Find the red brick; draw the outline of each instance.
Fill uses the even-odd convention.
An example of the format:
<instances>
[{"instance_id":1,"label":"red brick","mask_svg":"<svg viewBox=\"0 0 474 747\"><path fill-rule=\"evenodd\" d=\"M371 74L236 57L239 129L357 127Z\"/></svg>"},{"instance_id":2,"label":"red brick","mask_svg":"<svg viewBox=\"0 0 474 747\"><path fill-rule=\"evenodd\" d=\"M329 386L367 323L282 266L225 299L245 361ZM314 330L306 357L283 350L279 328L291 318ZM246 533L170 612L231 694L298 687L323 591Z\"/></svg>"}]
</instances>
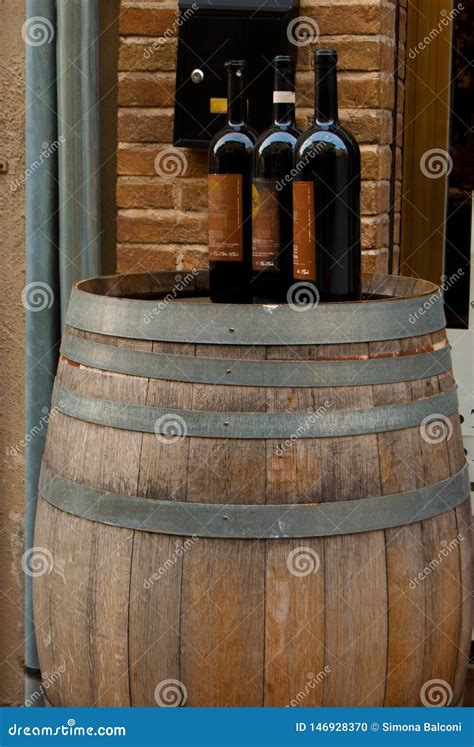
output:
<instances>
[{"instance_id":1,"label":"red brick","mask_svg":"<svg viewBox=\"0 0 474 747\"><path fill-rule=\"evenodd\" d=\"M155 160L158 149L157 145L151 146L126 146L122 145L118 147L117 156L117 173L125 175L156 175Z\"/></svg>"},{"instance_id":2,"label":"red brick","mask_svg":"<svg viewBox=\"0 0 474 747\"><path fill-rule=\"evenodd\" d=\"M398 75L399 79L403 81L405 80L406 66L406 48L405 44L399 44L398 59Z\"/></svg>"},{"instance_id":3,"label":"red brick","mask_svg":"<svg viewBox=\"0 0 474 747\"><path fill-rule=\"evenodd\" d=\"M179 269L188 270L206 268L208 267L208 250L207 245L200 247L186 247L179 251Z\"/></svg>"},{"instance_id":4,"label":"red brick","mask_svg":"<svg viewBox=\"0 0 474 747\"><path fill-rule=\"evenodd\" d=\"M362 271L366 273L386 274L388 271L388 249L380 249L378 250L362 252Z\"/></svg>"},{"instance_id":5,"label":"red brick","mask_svg":"<svg viewBox=\"0 0 474 747\"><path fill-rule=\"evenodd\" d=\"M124 35L154 36L159 37L172 35L176 35L178 27L176 21L176 9L170 8L135 7L122 2L119 20L119 33Z\"/></svg>"},{"instance_id":6,"label":"red brick","mask_svg":"<svg viewBox=\"0 0 474 747\"><path fill-rule=\"evenodd\" d=\"M406 10L402 7L400 8L399 27L399 39L401 43L406 43L407 21L407 14Z\"/></svg>"},{"instance_id":7,"label":"red brick","mask_svg":"<svg viewBox=\"0 0 474 747\"><path fill-rule=\"evenodd\" d=\"M311 127L313 123L313 119L312 114L308 114L308 110L304 110L302 111L300 110L296 112L296 125L298 129L302 132Z\"/></svg>"},{"instance_id":8,"label":"red brick","mask_svg":"<svg viewBox=\"0 0 474 747\"><path fill-rule=\"evenodd\" d=\"M395 63L395 44L394 40L387 39L385 43L381 42L381 59L380 70L386 72L393 72Z\"/></svg>"},{"instance_id":9,"label":"red brick","mask_svg":"<svg viewBox=\"0 0 474 747\"><path fill-rule=\"evenodd\" d=\"M179 149L186 157L185 173L172 181L158 178L154 158L171 143L174 85L173 79L176 63L176 41L170 38L162 44L159 38L177 30L175 8L162 7L160 0L135 1L122 3L120 34L149 37L149 39L121 38L119 61L120 77L118 89L119 111L119 131L117 203L120 209L117 222L119 239L118 254L119 270L142 269L188 269L207 266L207 181L207 159L205 151ZM385 0L366 0L356 3L352 0L302 0L300 14L314 18L319 25L321 36L316 46L337 48L339 58L339 90L342 122L361 143L362 171L362 239L364 268L370 271L384 272L387 268L389 223L387 214L390 196L392 113L394 84L390 77L394 64L394 27L396 3ZM313 75L311 68L311 56L314 46L297 47L299 96L298 121L306 128L306 116L312 117ZM403 88L399 83L398 94L399 124L403 108ZM399 241L399 216L396 216L395 241ZM401 11L401 40L407 15ZM398 156L396 164L398 178L401 172L401 160ZM400 78L405 73L401 61ZM403 41L398 55L404 54Z\"/></svg>"},{"instance_id":10,"label":"red brick","mask_svg":"<svg viewBox=\"0 0 474 747\"><path fill-rule=\"evenodd\" d=\"M174 39L161 43L156 40L154 42L144 42L130 41L125 38L121 41L119 52L118 71L174 71L176 67L177 42Z\"/></svg>"},{"instance_id":11,"label":"red brick","mask_svg":"<svg viewBox=\"0 0 474 747\"><path fill-rule=\"evenodd\" d=\"M362 178L369 180L386 180L390 178L391 170L392 153L390 146L385 146L381 147L370 145L363 145L360 147L361 155L361 164Z\"/></svg>"},{"instance_id":12,"label":"red brick","mask_svg":"<svg viewBox=\"0 0 474 747\"><path fill-rule=\"evenodd\" d=\"M394 216L393 237L394 244L398 244L400 243L401 233L401 218L400 213L396 213Z\"/></svg>"},{"instance_id":13,"label":"red brick","mask_svg":"<svg viewBox=\"0 0 474 747\"><path fill-rule=\"evenodd\" d=\"M187 214L176 210L135 210L119 211L117 219L117 229L118 241L122 243L202 243L207 242L207 215L198 213L191 213Z\"/></svg>"},{"instance_id":14,"label":"red brick","mask_svg":"<svg viewBox=\"0 0 474 747\"><path fill-rule=\"evenodd\" d=\"M403 115L404 110L405 96L405 86L401 80L399 80L398 83L397 106L397 112Z\"/></svg>"},{"instance_id":15,"label":"red brick","mask_svg":"<svg viewBox=\"0 0 474 747\"><path fill-rule=\"evenodd\" d=\"M352 109L342 109L339 113L341 122L352 134L360 144L376 144L385 145L391 142L392 124L392 115L390 111L383 111L375 109L356 110ZM301 129L305 129L312 125L313 113L311 109L307 108L301 108L297 113L297 123L299 120Z\"/></svg>"},{"instance_id":16,"label":"red brick","mask_svg":"<svg viewBox=\"0 0 474 747\"><path fill-rule=\"evenodd\" d=\"M401 183L400 181L396 181L395 185L394 204L393 206L396 213L400 212L401 208Z\"/></svg>"},{"instance_id":17,"label":"red brick","mask_svg":"<svg viewBox=\"0 0 474 747\"><path fill-rule=\"evenodd\" d=\"M366 109L373 109L387 107L389 102L386 103L386 97L387 81L378 74L370 72L371 73L341 73L338 77L338 88L339 106L343 108ZM306 73L297 73L297 102L299 106L309 107L313 106L314 96L314 74Z\"/></svg>"},{"instance_id":18,"label":"red brick","mask_svg":"<svg viewBox=\"0 0 474 747\"><path fill-rule=\"evenodd\" d=\"M386 181L362 181L361 196L361 213L364 215L376 215L388 211L390 198L390 183Z\"/></svg>"},{"instance_id":19,"label":"red brick","mask_svg":"<svg viewBox=\"0 0 474 747\"><path fill-rule=\"evenodd\" d=\"M387 5L378 0L362 0L356 3L348 2L334 2L334 0L326 0L316 3L312 0L302 0L299 15L313 18L319 26L321 36L332 35L378 34L393 37L395 26L395 10L394 5Z\"/></svg>"},{"instance_id":20,"label":"red brick","mask_svg":"<svg viewBox=\"0 0 474 747\"><path fill-rule=\"evenodd\" d=\"M380 81L379 97L379 105L381 109L387 109L391 111L393 110L395 99L395 76L391 73L382 73Z\"/></svg>"},{"instance_id":21,"label":"red brick","mask_svg":"<svg viewBox=\"0 0 474 747\"><path fill-rule=\"evenodd\" d=\"M362 248L366 250L372 250L387 247L389 242L389 222L388 215L384 214L379 216L373 217L363 216L361 223L361 238Z\"/></svg>"},{"instance_id":22,"label":"red brick","mask_svg":"<svg viewBox=\"0 0 474 747\"><path fill-rule=\"evenodd\" d=\"M392 259L393 269L393 274L400 274L400 246L398 245L394 245L393 248L393 255Z\"/></svg>"},{"instance_id":23,"label":"red brick","mask_svg":"<svg viewBox=\"0 0 474 747\"><path fill-rule=\"evenodd\" d=\"M117 195L116 200L118 208L171 208L174 206L173 193L173 184L169 181L145 179L141 179L126 177L119 177L117 185Z\"/></svg>"},{"instance_id":24,"label":"red brick","mask_svg":"<svg viewBox=\"0 0 474 747\"><path fill-rule=\"evenodd\" d=\"M397 113L397 132L396 145L401 148L403 143L404 118L403 114L399 113L398 115Z\"/></svg>"},{"instance_id":25,"label":"red brick","mask_svg":"<svg viewBox=\"0 0 474 747\"><path fill-rule=\"evenodd\" d=\"M402 149L398 147L397 146L396 153L396 162L395 166L396 170L396 178L399 180L403 179L402 178L402 169L403 165L402 154Z\"/></svg>"},{"instance_id":26,"label":"red brick","mask_svg":"<svg viewBox=\"0 0 474 747\"><path fill-rule=\"evenodd\" d=\"M367 37L333 37L329 36L319 38L318 46L331 48L336 50L338 54L338 67L340 71L376 71L390 69L393 65L393 42L387 39L383 40L379 36ZM297 57L297 69L302 70L310 70L312 66L312 55L316 47L311 45L298 48Z\"/></svg>"},{"instance_id":27,"label":"red brick","mask_svg":"<svg viewBox=\"0 0 474 747\"><path fill-rule=\"evenodd\" d=\"M174 105L175 79L173 76L165 75L158 75L150 73L132 73L119 79L118 88L118 102L119 106L127 107L131 106L150 107L169 107Z\"/></svg>"},{"instance_id":28,"label":"red brick","mask_svg":"<svg viewBox=\"0 0 474 747\"><path fill-rule=\"evenodd\" d=\"M340 111L340 118L343 126L347 126L349 130L360 143L377 143L385 145L391 142L392 122L391 112L374 110L351 110L349 109Z\"/></svg>"},{"instance_id":29,"label":"red brick","mask_svg":"<svg viewBox=\"0 0 474 747\"><path fill-rule=\"evenodd\" d=\"M177 253L176 249L171 249L167 246L156 246L153 244L141 245L117 244L117 272L122 273L168 270L173 270L177 268Z\"/></svg>"},{"instance_id":30,"label":"red brick","mask_svg":"<svg viewBox=\"0 0 474 747\"><path fill-rule=\"evenodd\" d=\"M161 110L150 110L142 109L138 110L133 109L119 109L118 120L118 139L120 142L143 143L147 142L151 143L169 143L172 139L172 114Z\"/></svg>"},{"instance_id":31,"label":"red brick","mask_svg":"<svg viewBox=\"0 0 474 747\"><path fill-rule=\"evenodd\" d=\"M119 175L156 175L155 160L160 151L165 146L156 144L152 145L127 145L121 144L117 153L117 169ZM184 173L186 177L204 177L207 173L207 154L204 150L179 149L179 151L183 153L186 159L186 168Z\"/></svg>"},{"instance_id":32,"label":"red brick","mask_svg":"<svg viewBox=\"0 0 474 747\"><path fill-rule=\"evenodd\" d=\"M208 195L207 180L197 180L181 179L176 181L176 203L182 210L195 210L205 208L207 209L208 199Z\"/></svg>"}]
</instances>

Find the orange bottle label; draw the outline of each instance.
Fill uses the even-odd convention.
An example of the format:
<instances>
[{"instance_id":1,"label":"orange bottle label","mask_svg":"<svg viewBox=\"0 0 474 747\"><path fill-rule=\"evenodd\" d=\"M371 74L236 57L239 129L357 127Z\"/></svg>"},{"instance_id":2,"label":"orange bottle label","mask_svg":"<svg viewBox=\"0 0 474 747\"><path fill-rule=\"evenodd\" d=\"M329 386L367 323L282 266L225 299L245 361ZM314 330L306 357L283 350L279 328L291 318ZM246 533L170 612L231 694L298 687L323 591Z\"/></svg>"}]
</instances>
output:
<instances>
[{"instance_id":1,"label":"orange bottle label","mask_svg":"<svg viewBox=\"0 0 474 747\"><path fill-rule=\"evenodd\" d=\"M278 257L280 250L280 234L279 203L275 180L259 179L254 179L252 189L252 266L254 271L278 271Z\"/></svg>"},{"instance_id":2,"label":"orange bottle label","mask_svg":"<svg viewBox=\"0 0 474 747\"><path fill-rule=\"evenodd\" d=\"M316 251L315 228L314 183L310 181L294 181L293 186L293 274L296 279L316 281Z\"/></svg>"},{"instance_id":3,"label":"orange bottle label","mask_svg":"<svg viewBox=\"0 0 474 747\"><path fill-rule=\"evenodd\" d=\"M209 260L214 261L243 261L243 234L242 215L243 211L242 198L242 174L210 174L208 179L209 215L208 219L209 231Z\"/></svg>"}]
</instances>

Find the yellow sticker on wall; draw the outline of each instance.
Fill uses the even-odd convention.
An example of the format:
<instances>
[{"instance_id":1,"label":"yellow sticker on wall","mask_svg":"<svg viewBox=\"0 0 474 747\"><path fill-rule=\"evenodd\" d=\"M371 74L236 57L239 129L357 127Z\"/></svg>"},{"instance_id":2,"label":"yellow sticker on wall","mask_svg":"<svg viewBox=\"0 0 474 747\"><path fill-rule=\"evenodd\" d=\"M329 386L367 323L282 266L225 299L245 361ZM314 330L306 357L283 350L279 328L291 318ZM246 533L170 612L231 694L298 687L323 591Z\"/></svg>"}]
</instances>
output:
<instances>
[{"instance_id":1,"label":"yellow sticker on wall","mask_svg":"<svg viewBox=\"0 0 474 747\"><path fill-rule=\"evenodd\" d=\"M227 98L214 98L210 97L210 113L227 113Z\"/></svg>"}]
</instances>

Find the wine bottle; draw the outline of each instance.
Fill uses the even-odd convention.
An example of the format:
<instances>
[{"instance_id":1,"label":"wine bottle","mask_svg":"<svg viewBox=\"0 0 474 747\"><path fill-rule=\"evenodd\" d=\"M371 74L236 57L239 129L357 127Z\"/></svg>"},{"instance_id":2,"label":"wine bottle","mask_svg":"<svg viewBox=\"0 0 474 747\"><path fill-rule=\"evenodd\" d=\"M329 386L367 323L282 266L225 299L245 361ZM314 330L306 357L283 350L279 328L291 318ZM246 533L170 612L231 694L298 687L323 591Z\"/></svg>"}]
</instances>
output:
<instances>
[{"instance_id":1,"label":"wine bottle","mask_svg":"<svg viewBox=\"0 0 474 747\"><path fill-rule=\"evenodd\" d=\"M360 298L360 152L357 143L351 134L341 126L338 119L337 82L337 53L332 50L320 50L314 53L315 79L315 110L314 125L300 137L295 150L295 179L293 183L294 215L294 253L293 272L295 281L313 283L322 301L337 301L356 300Z\"/></svg>"},{"instance_id":2,"label":"wine bottle","mask_svg":"<svg viewBox=\"0 0 474 747\"><path fill-rule=\"evenodd\" d=\"M257 135L247 124L246 60L231 60L225 64L228 81L227 125L217 133L210 143L208 161L209 237L210 295L212 302L239 303L251 302L250 284L251 276L251 187L252 151Z\"/></svg>"},{"instance_id":3,"label":"wine bottle","mask_svg":"<svg viewBox=\"0 0 474 747\"><path fill-rule=\"evenodd\" d=\"M252 294L255 302L286 302L288 291L293 282L293 248L292 244L293 228L293 216L292 175L294 151L299 134L295 124L295 69L293 57L279 54L274 60L273 125L257 140L254 149L254 161L252 193Z\"/></svg>"}]
</instances>

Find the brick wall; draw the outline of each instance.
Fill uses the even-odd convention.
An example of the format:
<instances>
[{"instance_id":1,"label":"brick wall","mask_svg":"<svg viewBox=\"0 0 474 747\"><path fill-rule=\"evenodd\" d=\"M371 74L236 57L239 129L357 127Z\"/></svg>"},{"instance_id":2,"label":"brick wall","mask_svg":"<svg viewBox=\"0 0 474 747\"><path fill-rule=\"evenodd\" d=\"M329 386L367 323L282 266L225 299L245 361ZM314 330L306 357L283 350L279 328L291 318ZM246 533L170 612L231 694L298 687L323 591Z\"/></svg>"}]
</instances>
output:
<instances>
[{"instance_id":1,"label":"brick wall","mask_svg":"<svg viewBox=\"0 0 474 747\"><path fill-rule=\"evenodd\" d=\"M176 40L171 38L150 53L150 47L175 26L176 3L165 0L121 0L118 110L117 265L121 272L147 269L187 269L207 266L206 152L183 149L187 164L183 174L173 179L163 178L157 174L155 160L160 151L171 144ZM318 23L320 34L318 46L336 48L340 60L339 92L341 120L356 137L361 147L362 163L362 236L364 270L383 272L387 270L390 233L393 229L394 246L398 244L400 231L399 206L401 171L401 137L403 122L403 86L405 9L385 0L300 0L300 15L310 16ZM298 122L303 128L313 108L313 73L311 69L312 45L297 48ZM395 53L397 35L397 9L399 13L399 60ZM397 147L391 149L396 121L398 133ZM391 203L395 209L390 220ZM395 105L399 115L394 116Z\"/></svg>"}]
</instances>

